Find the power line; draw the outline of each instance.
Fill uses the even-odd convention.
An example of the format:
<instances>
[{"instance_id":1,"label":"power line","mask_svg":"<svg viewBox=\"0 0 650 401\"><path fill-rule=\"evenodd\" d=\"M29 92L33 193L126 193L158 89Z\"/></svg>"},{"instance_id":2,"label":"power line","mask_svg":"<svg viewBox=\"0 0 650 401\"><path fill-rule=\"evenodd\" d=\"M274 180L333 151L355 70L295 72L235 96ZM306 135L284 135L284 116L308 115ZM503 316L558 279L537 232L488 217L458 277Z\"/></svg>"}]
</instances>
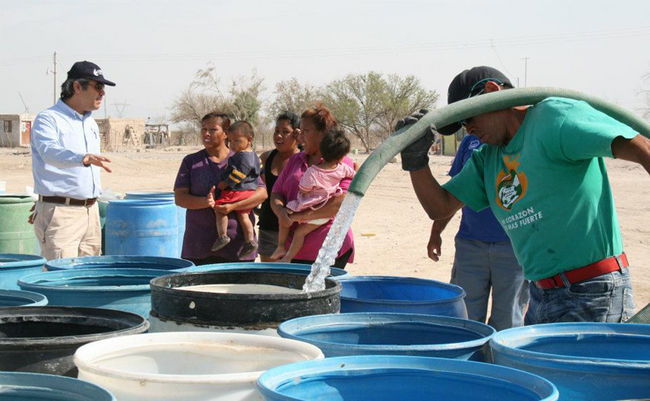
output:
<instances>
[{"instance_id":1,"label":"power line","mask_svg":"<svg viewBox=\"0 0 650 401\"><path fill-rule=\"evenodd\" d=\"M527 57L522 58L524 61L524 87L527 87L527 66L529 58L529 57L525 56Z\"/></svg>"},{"instance_id":2,"label":"power line","mask_svg":"<svg viewBox=\"0 0 650 401\"><path fill-rule=\"evenodd\" d=\"M126 109L130 104L129 104L125 102L120 102L122 103L115 103L111 104L116 108L118 114L118 118L122 118Z\"/></svg>"},{"instance_id":3,"label":"power line","mask_svg":"<svg viewBox=\"0 0 650 401\"><path fill-rule=\"evenodd\" d=\"M127 57L134 62L163 61L173 59L203 59L207 57L213 59L229 59L233 57L266 59L271 58L293 58L301 56L322 57L382 54L392 55L401 53L424 52L443 52L461 50L469 50L479 48L491 48L496 41L501 46L525 46L551 44L559 42L565 43L612 39L639 36L650 36L650 26L641 28L610 31L600 31L523 36L497 39L484 39L466 42L424 42L417 44L389 46L370 46L298 49L279 51L272 49L253 49L226 51L212 54L208 53L192 54L155 54L101 55L104 59L113 57L120 58Z\"/></svg>"},{"instance_id":4,"label":"power line","mask_svg":"<svg viewBox=\"0 0 650 401\"><path fill-rule=\"evenodd\" d=\"M53 104L57 103L56 102L57 81L56 79L57 71L56 50L53 55Z\"/></svg>"},{"instance_id":5,"label":"power line","mask_svg":"<svg viewBox=\"0 0 650 401\"><path fill-rule=\"evenodd\" d=\"M48 74L52 73L53 75L53 103L54 105L57 101L57 96L56 98L57 90L57 81L56 77L57 73L57 57L56 50L53 54L53 69L51 70L50 71L49 66L45 73Z\"/></svg>"},{"instance_id":6,"label":"power line","mask_svg":"<svg viewBox=\"0 0 650 401\"><path fill-rule=\"evenodd\" d=\"M494 44L492 40L491 42L491 48L495 54L501 65L509 76L512 76L511 72L509 70L501 58L500 55L497 50L495 45Z\"/></svg>"},{"instance_id":7,"label":"power line","mask_svg":"<svg viewBox=\"0 0 650 401\"><path fill-rule=\"evenodd\" d=\"M24 99L22 95L19 90L18 94L22 103L24 107L24 112L28 114L29 112L29 108Z\"/></svg>"},{"instance_id":8,"label":"power line","mask_svg":"<svg viewBox=\"0 0 650 401\"><path fill-rule=\"evenodd\" d=\"M438 41L417 43L406 45L385 46L381 45L373 46L340 47L324 48L286 49L281 50L265 48L224 51L217 53L155 53L151 54L139 53L120 53L74 54L69 57L93 58L107 60L123 60L128 57L130 63L173 62L183 62L208 59L221 60L233 58L266 59L277 59L303 57L341 57L350 56L389 55L426 52L428 53L470 50L480 48L489 48L494 50L497 43L502 48L508 46L516 47L552 44L560 42L564 44L636 37L650 36L650 26L642 27L603 31L552 33L552 34L521 36L473 40L467 41L454 41L442 42ZM12 58L8 63L0 63L0 68L13 65L38 62L35 57Z\"/></svg>"}]
</instances>

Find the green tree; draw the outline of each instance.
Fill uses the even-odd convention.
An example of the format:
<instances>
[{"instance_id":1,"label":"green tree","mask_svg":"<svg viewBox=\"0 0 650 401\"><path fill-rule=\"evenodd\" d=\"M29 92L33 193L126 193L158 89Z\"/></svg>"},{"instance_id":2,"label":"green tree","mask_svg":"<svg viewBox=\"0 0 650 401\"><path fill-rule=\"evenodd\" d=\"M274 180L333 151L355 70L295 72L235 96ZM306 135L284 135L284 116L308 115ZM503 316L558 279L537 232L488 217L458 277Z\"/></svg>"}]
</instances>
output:
<instances>
[{"instance_id":1,"label":"green tree","mask_svg":"<svg viewBox=\"0 0 650 401\"><path fill-rule=\"evenodd\" d=\"M421 109L433 109L439 97L436 91L429 91L423 88L419 80L415 77L411 75L402 78L395 74L391 74L386 79L385 111L379 121L383 134L383 140L393 131L398 120L408 115Z\"/></svg>"},{"instance_id":2,"label":"green tree","mask_svg":"<svg viewBox=\"0 0 650 401\"><path fill-rule=\"evenodd\" d=\"M171 108L171 120L175 123L184 123L195 129L200 128L200 120L205 114L217 110L228 114L235 120L245 120L254 125L258 123L262 104L260 97L263 87L263 79L257 76L257 72L253 71L250 76L233 79L228 92L224 93L220 88L220 82L214 66L210 65L197 71L193 80L189 85L173 102Z\"/></svg>"},{"instance_id":3,"label":"green tree","mask_svg":"<svg viewBox=\"0 0 650 401\"><path fill-rule=\"evenodd\" d=\"M262 102L260 98L261 93L264 89L263 84L263 78L259 77L254 70L249 77L242 76L232 81L227 100L226 112L234 117L235 120L244 120L255 126L260 122L260 113L262 106Z\"/></svg>"},{"instance_id":4,"label":"green tree","mask_svg":"<svg viewBox=\"0 0 650 401\"><path fill-rule=\"evenodd\" d=\"M380 118L384 114L386 85L381 75L375 72L370 72L366 74L351 74L340 80L334 81L327 85L324 91L324 103L330 108L340 125L347 129L358 138L366 151L370 150L373 143L373 130L378 126Z\"/></svg>"},{"instance_id":5,"label":"green tree","mask_svg":"<svg viewBox=\"0 0 650 401\"><path fill-rule=\"evenodd\" d=\"M370 151L375 144L384 139L392 132L397 120L409 114L422 108L433 108L438 97L436 91L427 91L414 76L401 77L397 75L389 75L386 79L380 74L372 71L366 74L351 74L340 80L334 81L326 86L324 93L325 102L330 108L341 125L347 129L360 140L366 151Z\"/></svg>"},{"instance_id":6,"label":"green tree","mask_svg":"<svg viewBox=\"0 0 650 401\"><path fill-rule=\"evenodd\" d=\"M281 113L288 110L297 114L301 114L305 110L323 99L318 88L309 84L302 84L294 77L288 80L279 82L275 85L274 99L267 108L269 118L273 119Z\"/></svg>"},{"instance_id":7,"label":"green tree","mask_svg":"<svg viewBox=\"0 0 650 401\"><path fill-rule=\"evenodd\" d=\"M180 123L199 130L201 118L210 111L223 109L223 101L214 95L201 92L194 85L190 84L188 88L183 91L173 102L171 108L171 121L175 123Z\"/></svg>"}]
</instances>

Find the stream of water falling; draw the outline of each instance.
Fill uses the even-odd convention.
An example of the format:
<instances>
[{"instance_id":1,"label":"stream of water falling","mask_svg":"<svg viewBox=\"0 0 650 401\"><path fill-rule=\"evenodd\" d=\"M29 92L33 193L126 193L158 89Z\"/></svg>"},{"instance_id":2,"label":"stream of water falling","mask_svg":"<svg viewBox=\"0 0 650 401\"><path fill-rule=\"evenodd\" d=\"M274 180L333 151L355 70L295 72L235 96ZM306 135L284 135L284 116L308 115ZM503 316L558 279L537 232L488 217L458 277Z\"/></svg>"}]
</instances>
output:
<instances>
[{"instance_id":1,"label":"stream of water falling","mask_svg":"<svg viewBox=\"0 0 650 401\"><path fill-rule=\"evenodd\" d=\"M303 292L310 292L319 291L325 289L325 279L330 273L330 268L333 264L349 229L362 196L354 193L348 192L346 196L320 249L316 260L311 267L311 271L307 278L303 287Z\"/></svg>"}]
</instances>

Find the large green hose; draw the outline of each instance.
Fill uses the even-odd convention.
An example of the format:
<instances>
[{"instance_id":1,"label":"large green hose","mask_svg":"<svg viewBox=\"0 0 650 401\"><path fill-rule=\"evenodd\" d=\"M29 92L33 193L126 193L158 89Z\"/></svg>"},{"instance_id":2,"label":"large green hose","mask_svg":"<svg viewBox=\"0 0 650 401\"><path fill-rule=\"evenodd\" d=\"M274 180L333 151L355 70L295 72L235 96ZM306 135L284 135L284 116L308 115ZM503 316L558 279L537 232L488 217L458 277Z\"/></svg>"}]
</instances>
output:
<instances>
[{"instance_id":1,"label":"large green hose","mask_svg":"<svg viewBox=\"0 0 650 401\"><path fill-rule=\"evenodd\" d=\"M394 133L381 144L376 150L371 153L356 174L348 190L362 197L372 181L381 169L401 151L407 146L423 135L428 126L432 124L438 127L443 127L451 123L484 113L505 109L516 106L536 104L546 98L556 96L586 101L593 107L627 125L643 135L650 138L650 124L632 112L615 105L576 91L554 88L539 87L541 88L521 88L505 90L490 93L453 103L440 109L436 109L428 113L416 123Z\"/></svg>"}]
</instances>

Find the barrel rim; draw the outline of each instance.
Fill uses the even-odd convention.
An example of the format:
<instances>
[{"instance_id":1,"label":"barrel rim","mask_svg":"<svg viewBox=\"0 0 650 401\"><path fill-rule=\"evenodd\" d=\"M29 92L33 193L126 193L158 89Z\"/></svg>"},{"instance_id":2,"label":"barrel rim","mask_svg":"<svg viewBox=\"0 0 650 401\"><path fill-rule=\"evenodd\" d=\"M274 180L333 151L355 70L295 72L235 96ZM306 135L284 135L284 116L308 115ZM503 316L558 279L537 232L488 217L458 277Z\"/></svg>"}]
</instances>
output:
<instances>
[{"instance_id":1,"label":"barrel rim","mask_svg":"<svg viewBox=\"0 0 650 401\"><path fill-rule=\"evenodd\" d=\"M448 351L480 347L487 343L497 331L487 324L471 320L454 317L413 313L373 312L351 312L339 314L325 314L304 316L291 319L280 324L277 329L278 334L282 337L308 342L317 346L321 345L337 349L353 348L358 350L377 351L386 351L386 347L390 347L391 352L411 351L415 352L434 351ZM309 326L302 326L298 329L314 331L321 327L329 327L346 324L357 324L367 327L383 324L387 322L408 323L421 323L462 329L483 336L480 338L468 341L449 343L404 345L390 344L384 344L378 345L341 343L322 340L307 339L299 333L287 331L290 327L307 323L314 324Z\"/></svg>"},{"instance_id":2,"label":"barrel rim","mask_svg":"<svg viewBox=\"0 0 650 401\"><path fill-rule=\"evenodd\" d=\"M169 337L179 337L175 340L166 342L169 344L188 344L191 340L198 339L219 340L219 337L223 337L222 345L233 344L237 346L246 345L268 348L273 348L270 346L260 345L260 343L271 343L275 345L285 345L284 350L291 347L292 352L298 350L303 355L315 355L313 359L324 359L322 351L315 346L304 342L276 337L241 333L203 332L180 331L178 332L150 333L135 334L105 339L86 344L78 348L73 356L73 360L79 371L83 370L90 373L107 377L125 380L161 383L193 384L212 383L216 384L231 383L246 383L258 377L264 370L247 372L195 375L140 373L130 372L112 368L101 367L87 360L91 358L85 354L92 354L95 348L101 348L107 345L113 350L116 344L124 343L126 347L120 348L123 352L141 346L136 342L141 339L153 339ZM101 360L105 353L94 356Z\"/></svg>"},{"instance_id":3,"label":"barrel rim","mask_svg":"<svg viewBox=\"0 0 650 401\"><path fill-rule=\"evenodd\" d=\"M245 271L248 269L257 271L261 271L266 269L283 268L310 271L312 265L307 264L295 263L271 262L230 262L226 263L218 263L202 265L197 265L192 267L187 271L192 273L197 272L222 271ZM344 269L331 266L331 268L330 276L336 279L344 276L348 276L351 274ZM332 272L337 272L335 276ZM214 268L214 270L209 270L210 268Z\"/></svg>"},{"instance_id":4,"label":"barrel rim","mask_svg":"<svg viewBox=\"0 0 650 401\"><path fill-rule=\"evenodd\" d=\"M102 398L93 398L93 401L116 401L115 397L106 389L96 384L76 378L52 374L28 372L0 371L0 387L4 384L9 385L15 385L21 386L27 384L31 387L42 388L51 388L52 383L68 384L65 389L58 389L58 391L68 393L66 394L88 395L87 392L90 388L93 392L92 397L102 396ZM7 379L11 380L11 383L7 383ZM16 384L16 378L20 383Z\"/></svg>"},{"instance_id":5,"label":"barrel rim","mask_svg":"<svg viewBox=\"0 0 650 401\"><path fill-rule=\"evenodd\" d=\"M130 199L114 199L108 201L108 207L107 211L111 210L111 206L115 206L144 207L155 206L159 205L172 206L176 207L173 199L162 198L156 199L142 199L132 198Z\"/></svg>"},{"instance_id":6,"label":"barrel rim","mask_svg":"<svg viewBox=\"0 0 650 401\"><path fill-rule=\"evenodd\" d=\"M31 195L21 194L0 194L0 204L11 204L30 203L34 203L35 199Z\"/></svg>"},{"instance_id":7,"label":"barrel rim","mask_svg":"<svg viewBox=\"0 0 650 401\"><path fill-rule=\"evenodd\" d=\"M155 263L169 265L179 265L174 269L187 269L195 266L195 264L189 260L179 258L159 256L131 255L101 255L97 256L91 256L64 258L50 260L45 263L45 267L53 267L60 268L64 265L81 266L79 265L90 266L87 268L93 268L92 265L106 264L111 262L128 263L136 264L140 263L155 264ZM168 270L166 269L158 269L161 270Z\"/></svg>"},{"instance_id":8,"label":"barrel rim","mask_svg":"<svg viewBox=\"0 0 650 401\"><path fill-rule=\"evenodd\" d=\"M126 192L125 195L125 199L128 199L129 196L134 196L138 197L142 196L161 197L174 197L175 193L172 191L149 191L147 192ZM138 199L136 198L130 198L133 199Z\"/></svg>"},{"instance_id":9,"label":"barrel rim","mask_svg":"<svg viewBox=\"0 0 650 401\"><path fill-rule=\"evenodd\" d=\"M112 318L120 318L124 321L128 321L139 322L134 326L112 331L99 333L51 337L31 337L9 338L0 338L0 346L5 347L14 347L18 348L26 345L32 347L46 345L50 345L55 338L58 345L66 346L89 342L98 337L102 338L122 336L131 332L140 330L145 331L149 330L150 325L149 321L144 317L136 313L113 309L82 307L60 306L21 306L23 307L4 308L0 308L0 322L7 316L12 315L25 317L26 316L44 316L48 318L88 318L89 315L92 319L105 320ZM13 315L7 312L15 312Z\"/></svg>"},{"instance_id":10,"label":"barrel rim","mask_svg":"<svg viewBox=\"0 0 650 401\"><path fill-rule=\"evenodd\" d=\"M219 299L229 300L252 299L254 295L254 299L265 300L294 300L299 301L309 299L329 297L340 293L342 287L339 281L330 278L325 279L326 288L318 291L287 294L248 294L224 293L219 293ZM214 298L214 293L179 289L182 287L170 287L166 285L161 285L160 283L168 280L173 276L177 278L192 275L197 276L201 275L205 276L235 274L248 275L259 274L259 271L211 271L209 272L182 272L153 278L150 283L152 292L158 292L166 294L173 294L180 297L188 297L200 299L205 299ZM303 279L307 276L302 274L274 272L265 272L265 274L273 275L292 276Z\"/></svg>"},{"instance_id":11,"label":"barrel rim","mask_svg":"<svg viewBox=\"0 0 650 401\"><path fill-rule=\"evenodd\" d=\"M466 295L463 288L454 284L441 282L436 280L411 277L395 276L346 276L336 279L344 285L347 282L355 282L362 283L374 281L381 282L392 282L427 284L435 283L440 288L447 288L455 292L455 296L443 299L421 300L382 299L357 298L346 296L341 293L341 300L348 302L372 304L394 304L399 305L403 304L414 305L427 305L444 304L452 302L463 301Z\"/></svg>"},{"instance_id":12,"label":"barrel rim","mask_svg":"<svg viewBox=\"0 0 650 401\"><path fill-rule=\"evenodd\" d=\"M48 300L46 296L37 292L22 290L4 289L0 288L0 299L5 298L10 298L18 300L24 300L33 301L28 305L41 306L45 306ZM0 311L2 307L3 308L10 307L12 306L0 306Z\"/></svg>"},{"instance_id":13,"label":"barrel rim","mask_svg":"<svg viewBox=\"0 0 650 401\"><path fill-rule=\"evenodd\" d=\"M15 261L5 262L0 262L0 271L7 269L26 268L42 266L47 262L47 259L39 255L28 254L6 253L0 253L0 259L16 259Z\"/></svg>"},{"instance_id":14,"label":"barrel rim","mask_svg":"<svg viewBox=\"0 0 650 401\"><path fill-rule=\"evenodd\" d=\"M295 399L275 391L280 385L291 382L297 379L306 380L312 377L329 373L343 372L343 376L354 369L365 372L398 370L403 369L442 373L441 377L447 377L451 372L455 376L466 375L473 378L480 377L495 379L525 388L542 397L544 401L550 401L559 399L559 393L555 385L547 379L535 374L503 366L471 361L434 357L396 355L363 355L361 356L346 356L326 358L322 360L297 362L272 368L260 375L257 382L257 387L263 395L271 396L275 399L291 400ZM458 368L462 371L449 371Z\"/></svg>"},{"instance_id":15,"label":"barrel rim","mask_svg":"<svg viewBox=\"0 0 650 401\"><path fill-rule=\"evenodd\" d=\"M560 323L550 323L512 328L497 332L491 339L489 344L493 354L500 353L509 357L519 359L522 364L545 367L549 364L554 364L554 368L564 367L574 370L574 366L584 366L588 365L590 370L597 371L608 371L615 368L620 373L620 369L641 370L647 373L650 369L650 359L634 361L614 358L602 358L575 356L569 356L526 350L507 344L518 344L523 334L528 333L534 337L562 337L571 336L580 337L586 334L599 335L610 335L614 334L624 336L628 335L635 336L642 335L650 340L650 324L603 323L587 322L564 322Z\"/></svg>"},{"instance_id":16,"label":"barrel rim","mask_svg":"<svg viewBox=\"0 0 650 401\"><path fill-rule=\"evenodd\" d=\"M134 291L145 292L150 292L150 283L144 284L114 286L99 285L93 286L86 286L72 285L62 286L39 284L39 282L49 282L59 277L58 281L66 279L79 278L84 274L91 273L100 273L104 276L111 272L111 276L134 277L156 277L169 274L169 270L155 269L111 268L86 268L84 269L75 269L59 270L25 275L18 280L19 287L26 288L35 292L44 291L55 292L95 292L99 290L110 290L116 292L130 292ZM132 271L136 274L127 274Z\"/></svg>"}]
</instances>

